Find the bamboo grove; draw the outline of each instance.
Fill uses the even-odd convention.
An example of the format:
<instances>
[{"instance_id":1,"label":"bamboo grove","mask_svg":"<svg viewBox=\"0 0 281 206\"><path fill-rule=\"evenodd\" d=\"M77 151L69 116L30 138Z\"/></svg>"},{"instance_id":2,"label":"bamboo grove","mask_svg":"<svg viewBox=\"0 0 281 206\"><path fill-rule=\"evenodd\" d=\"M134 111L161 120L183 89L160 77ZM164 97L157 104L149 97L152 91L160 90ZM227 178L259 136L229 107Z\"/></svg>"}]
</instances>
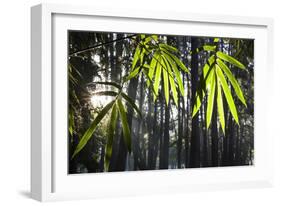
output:
<instances>
[{"instance_id":1,"label":"bamboo grove","mask_svg":"<svg viewBox=\"0 0 281 206\"><path fill-rule=\"evenodd\" d=\"M165 169L208 167L244 165L253 165L254 155L254 92L254 40L244 39L159 35L69 31L68 36L69 43L68 54L68 123L69 173L79 173Z\"/></svg>"}]
</instances>

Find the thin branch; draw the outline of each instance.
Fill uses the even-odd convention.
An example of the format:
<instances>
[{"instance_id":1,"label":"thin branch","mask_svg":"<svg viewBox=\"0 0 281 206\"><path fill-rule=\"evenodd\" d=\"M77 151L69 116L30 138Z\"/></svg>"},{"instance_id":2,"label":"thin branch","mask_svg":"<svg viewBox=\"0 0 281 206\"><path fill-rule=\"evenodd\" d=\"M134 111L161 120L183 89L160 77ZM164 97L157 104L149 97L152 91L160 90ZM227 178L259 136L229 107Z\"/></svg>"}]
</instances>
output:
<instances>
[{"instance_id":1,"label":"thin branch","mask_svg":"<svg viewBox=\"0 0 281 206\"><path fill-rule=\"evenodd\" d=\"M94 46L83 49L69 54L70 57L75 55L90 51L94 49L105 45L112 44L112 43L124 40L128 38L131 38L138 35L136 34L128 36L121 38L117 39L103 43L95 45Z\"/></svg>"}]
</instances>

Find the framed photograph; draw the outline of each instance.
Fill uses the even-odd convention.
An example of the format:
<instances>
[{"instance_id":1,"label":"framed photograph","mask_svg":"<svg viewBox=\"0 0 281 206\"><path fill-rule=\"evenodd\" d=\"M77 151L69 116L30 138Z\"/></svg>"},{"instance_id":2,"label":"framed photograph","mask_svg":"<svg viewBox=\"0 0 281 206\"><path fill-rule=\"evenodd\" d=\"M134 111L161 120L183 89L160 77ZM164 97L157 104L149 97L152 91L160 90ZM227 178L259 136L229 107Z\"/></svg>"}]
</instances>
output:
<instances>
[{"instance_id":1,"label":"framed photograph","mask_svg":"<svg viewBox=\"0 0 281 206\"><path fill-rule=\"evenodd\" d=\"M172 12L167 16L165 12L115 10L108 8L95 8L48 4L42 4L31 8L32 72L32 110L31 193L33 198L42 201L90 198L145 194L168 193L272 186L273 149L273 133L270 129L267 113L270 104L272 83L269 78L273 75L272 58L272 33L273 23L271 19L254 17L242 17L180 13Z\"/></svg>"}]
</instances>

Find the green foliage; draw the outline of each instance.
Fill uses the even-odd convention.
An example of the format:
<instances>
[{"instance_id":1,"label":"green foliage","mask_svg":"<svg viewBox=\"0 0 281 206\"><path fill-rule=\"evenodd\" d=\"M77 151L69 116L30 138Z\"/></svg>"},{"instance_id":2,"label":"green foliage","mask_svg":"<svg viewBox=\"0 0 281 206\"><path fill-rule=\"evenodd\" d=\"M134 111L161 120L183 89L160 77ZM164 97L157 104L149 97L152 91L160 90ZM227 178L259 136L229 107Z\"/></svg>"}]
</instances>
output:
<instances>
[{"instance_id":1,"label":"green foliage","mask_svg":"<svg viewBox=\"0 0 281 206\"><path fill-rule=\"evenodd\" d=\"M225 95L230 111L237 124L239 124L238 116L236 106L235 104L230 90L224 75L222 72L222 71L218 65L215 65L215 67L216 73L221 85Z\"/></svg>"},{"instance_id":2,"label":"green foliage","mask_svg":"<svg viewBox=\"0 0 281 206\"><path fill-rule=\"evenodd\" d=\"M238 68L245 69L245 66L237 60L234 58L222 52L218 51L216 54L218 58L219 58L232 64L238 67Z\"/></svg>"},{"instance_id":3,"label":"green foliage","mask_svg":"<svg viewBox=\"0 0 281 206\"><path fill-rule=\"evenodd\" d=\"M194 105L193 106L193 110L192 117L194 117L198 112L204 97L207 92L208 96L207 98L207 102L206 123L208 129L211 122L215 100L216 98L216 105L218 109L218 114L221 127L224 133L225 131L225 118L222 91L226 100L229 109L232 116L237 124L239 125L239 120L236 106L229 86L225 77L229 80L239 100L246 106L247 106L243 93L236 78L234 76L229 68L224 62L224 61L229 63L239 68L244 70L246 69L244 65L236 59L232 57L227 54L217 50L217 46L210 45L206 45L196 50L199 52L203 50L213 53L204 66L202 74L200 79L200 83L199 87L196 92ZM219 42L219 39L216 38L214 42L215 43Z\"/></svg>"},{"instance_id":4,"label":"green foliage","mask_svg":"<svg viewBox=\"0 0 281 206\"><path fill-rule=\"evenodd\" d=\"M152 84L153 94L155 102L158 97L161 83L163 81L163 87L165 100L167 105L169 101L171 93L176 107L178 103L178 94L177 90L179 90L181 95L184 96L184 87L182 81L181 75L179 69L186 73L190 73L188 68L184 64L177 56L179 52L177 48L160 41L156 35L148 36L144 35L140 35L142 40L138 42L138 45L134 53L131 70L126 78L126 82L132 78L137 78L139 74L143 73L147 79L146 83L148 87ZM145 63L145 59L149 65ZM145 70L148 69L148 71Z\"/></svg>"},{"instance_id":5,"label":"green foliage","mask_svg":"<svg viewBox=\"0 0 281 206\"><path fill-rule=\"evenodd\" d=\"M219 118L223 132L224 134L225 132L225 118L224 111L223 100L222 96L221 87L219 79L217 79L217 103Z\"/></svg>"},{"instance_id":6,"label":"green foliage","mask_svg":"<svg viewBox=\"0 0 281 206\"><path fill-rule=\"evenodd\" d=\"M196 115L200 108L202 101L205 96L206 89L210 86L210 82L211 82L214 71L211 69L213 66L215 62L215 57L213 54L208 60L206 64L204 65L202 75L201 75L199 87L196 92L195 97L195 101L193 106L193 110L192 117L193 117Z\"/></svg>"},{"instance_id":7,"label":"green foliage","mask_svg":"<svg viewBox=\"0 0 281 206\"><path fill-rule=\"evenodd\" d=\"M74 88L78 85L80 80L82 79L82 75L80 73L73 65L69 63L68 66L69 87L69 99L70 97L69 105L68 124L68 129L71 139L72 139L75 132L75 125L74 116L76 109L76 105L79 105L80 107L80 102L77 96L76 91Z\"/></svg>"},{"instance_id":8,"label":"green foliage","mask_svg":"<svg viewBox=\"0 0 281 206\"><path fill-rule=\"evenodd\" d=\"M223 70L225 74L228 78L238 97L243 104L247 107L247 105L242 91L236 79L233 75L229 68L219 59L217 59L217 63L222 70Z\"/></svg>"},{"instance_id":9,"label":"green foliage","mask_svg":"<svg viewBox=\"0 0 281 206\"><path fill-rule=\"evenodd\" d=\"M207 101L207 115L206 113L207 119L206 117L207 124L207 128L209 127L211 122L213 110L215 94L216 90L215 88L216 86L216 74L215 76L213 71L212 70L212 75L210 75L211 83L209 88L208 89L209 92Z\"/></svg>"},{"instance_id":10,"label":"green foliage","mask_svg":"<svg viewBox=\"0 0 281 206\"><path fill-rule=\"evenodd\" d=\"M127 113L123 104L120 98L117 99L119 114L121 118L123 133L123 135L124 141L126 145L129 152L131 152L131 140L130 131L127 119Z\"/></svg>"},{"instance_id":11,"label":"green foliage","mask_svg":"<svg viewBox=\"0 0 281 206\"><path fill-rule=\"evenodd\" d=\"M159 96L163 94L167 106L172 98L175 105L178 106L179 95L184 96L185 92L182 78L182 74L190 74L189 70L179 57L180 55L179 51L176 47L167 44L165 40L156 35L146 35L142 34L133 39L136 43L131 66L127 75L122 78L120 84L113 82L92 82L96 84L111 86L115 89L111 91L98 91L91 94L98 96L103 95L115 98L102 108L79 140L78 144L73 153L72 158L74 158L85 146L91 138L103 119L108 114L109 119L107 127L108 127L105 151L104 167L107 172L109 168L115 132L118 120L121 121L124 141L129 152L131 152L132 139L127 116L127 110L126 106L128 106L142 118L141 111L134 101L123 90L123 84L143 74L146 79L146 84L153 92L153 98L155 102ZM213 45L204 45L196 50L196 52L206 51L210 56L203 68L193 104L192 118L197 114L205 97L207 102L206 121L207 129L211 125L214 107L217 106L217 110L220 124L223 132L225 133L225 114L223 100L223 95L226 100L230 113L238 125L239 120L236 106L231 92L230 85L231 85L240 101L247 106L243 93L238 82L227 65L230 64L241 69L246 70L245 66L235 58L218 50L217 43L221 40L215 37ZM73 77L81 76L77 70L69 63L68 70L69 81L72 87L78 84L79 80ZM74 131L74 109L70 106L69 115L69 132L72 137ZM74 89L71 89L70 98L79 105L79 102Z\"/></svg>"},{"instance_id":12,"label":"green foliage","mask_svg":"<svg viewBox=\"0 0 281 206\"><path fill-rule=\"evenodd\" d=\"M141 112L138 107L130 97L126 94L122 92L120 93L121 95L130 105L137 113L141 118L142 116Z\"/></svg>"},{"instance_id":13,"label":"green foliage","mask_svg":"<svg viewBox=\"0 0 281 206\"><path fill-rule=\"evenodd\" d=\"M70 108L69 113L69 132L71 136L73 135L74 127L74 112L72 108Z\"/></svg>"},{"instance_id":14,"label":"green foliage","mask_svg":"<svg viewBox=\"0 0 281 206\"><path fill-rule=\"evenodd\" d=\"M84 134L80 140L72 156L73 159L80 151L81 151L92 136L97 127L100 122L111 108L115 102L116 101L112 101L106 105L100 112L91 124L90 126Z\"/></svg>"},{"instance_id":15,"label":"green foliage","mask_svg":"<svg viewBox=\"0 0 281 206\"><path fill-rule=\"evenodd\" d=\"M114 91L99 91L92 94L94 96L98 96L102 95L114 97L114 100L109 103L105 106L103 108L98 114L81 138L72 156L73 159L84 147L87 143L92 137L97 127L105 116L111 111L110 119L108 127L109 128L106 146L105 165L105 170L108 170L109 165L112 152L112 144L116 126L116 123L119 115L122 125L124 141L126 145L129 152L131 152L131 138L129 125L127 119L127 113L124 105L123 104L123 100L128 103L139 116L142 117L141 112L138 107L130 97L122 91L123 87L115 82L94 82L94 84L110 85L118 89L118 92Z\"/></svg>"},{"instance_id":16,"label":"green foliage","mask_svg":"<svg viewBox=\"0 0 281 206\"><path fill-rule=\"evenodd\" d=\"M108 128L108 132L107 143L105 149L105 170L108 171L109 166L112 153L112 149L114 133L115 133L117 120L118 118L118 114L117 107L116 103L114 103L111 114L110 121Z\"/></svg>"}]
</instances>

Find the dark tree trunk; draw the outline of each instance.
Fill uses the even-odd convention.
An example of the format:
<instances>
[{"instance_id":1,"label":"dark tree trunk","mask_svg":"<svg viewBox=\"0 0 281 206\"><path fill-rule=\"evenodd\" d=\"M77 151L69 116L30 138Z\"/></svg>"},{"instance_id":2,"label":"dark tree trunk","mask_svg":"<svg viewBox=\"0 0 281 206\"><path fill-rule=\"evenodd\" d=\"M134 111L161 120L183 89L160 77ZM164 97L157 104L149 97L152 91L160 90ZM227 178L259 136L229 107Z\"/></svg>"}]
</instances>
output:
<instances>
[{"instance_id":1,"label":"dark tree trunk","mask_svg":"<svg viewBox=\"0 0 281 206\"><path fill-rule=\"evenodd\" d=\"M147 123L147 127L149 136L148 137L148 157L147 161L148 169L152 169L153 159L153 130L155 129L153 124L154 122L152 117L153 117L152 109L153 103L151 91L149 92L148 101L148 106Z\"/></svg>"},{"instance_id":2,"label":"dark tree trunk","mask_svg":"<svg viewBox=\"0 0 281 206\"><path fill-rule=\"evenodd\" d=\"M170 103L168 103L168 107L166 104L165 109L165 121L164 128L163 145L163 163L160 169L168 169L169 163L169 133L170 115Z\"/></svg>"},{"instance_id":3,"label":"dark tree trunk","mask_svg":"<svg viewBox=\"0 0 281 206\"><path fill-rule=\"evenodd\" d=\"M160 129L159 140L160 138L159 145L160 143L159 152L159 167L160 169L163 165L163 155L164 157L163 150L163 142L164 126L164 113L165 101L164 103L163 98L160 97L160 116L161 114L160 121Z\"/></svg>"},{"instance_id":4,"label":"dark tree trunk","mask_svg":"<svg viewBox=\"0 0 281 206\"><path fill-rule=\"evenodd\" d=\"M151 168L154 169L156 169L156 162L158 154L159 137L159 127L157 123L158 109L158 102L155 102L154 107L154 118L153 122L154 120L153 126L154 124L153 133L153 150L152 154L153 156Z\"/></svg>"},{"instance_id":5,"label":"dark tree trunk","mask_svg":"<svg viewBox=\"0 0 281 206\"><path fill-rule=\"evenodd\" d=\"M192 119L192 127L191 136L190 155L190 162L189 167L193 168L200 167L200 140L199 127L198 112ZM198 54L195 52L198 47L198 41L196 37L191 37L191 47L192 53L191 64L192 72L191 76L192 96L192 102L196 101L195 100L196 87L198 79Z\"/></svg>"},{"instance_id":6,"label":"dark tree trunk","mask_svg":"<svg viewBox=\"0 0 281 206\"><path fill-rule=\"evenodd\" d=\"M183 124L182 120L183 118L183 114L181 110L181 99L182 99L179 92L178 91L179 96L178 103L178 133L177 150L177 167L180 168L181 168L181 160L182 144L182 136Z\"/></svg>"},{"instance_id":7,"label":"dark tree trunk","mask_svg":"<svg viewBox=\"0 0 281 206\"><path fill-rule=\"evenodd\" d=\"M202 165L203 167L207 167L209 166L208 159L208 138L206 128L205 122L207 121L205 121L206 109L204 103L201 107L201 124L202 130L201 128L202 134L202 138L203 150Z\"/></svg>"},{"instance_id":8,"label":"dark tree trunk","mask_svg":"<svg viewBox=\"0 0 281 206\"><path fill-rule=\"evenodd\" d=\"M212 125L211 131L212 151L212 166L218 166L218 136L217 119L217 106L215 102L214 105L213 110ZM216 100L216 95L215 98Z\"/></svg>"},{"instance_id":9,"label":"dark tree trunk","mask_svg":"<svg viewBox=\"0 0 281 206\"><path fill-rule=\"evenodd\" d=\"M123 131L119 140L119 148L116 162L115 167L115 171L124 171L126 168L126 162L128 150L125 144L123 136ZM136 78L134 78L130 80L128 87L128 96L135 101L136 99L136 92L138 84L138 79ZM127 104L127 117L130 130L132 127L132 120L134 111L133 110L130 106L130 105ZM116 56L118 56L118 57L122 55L122 46L121 42L116 42ZM116 69L118 72L119 78L122 72L120 67L120 63L119 63L117 58L115 58L115 61L118 66L117 65ZM121 38L120 33L119 35L118 33L117 38Z\"/></svg>"}]
</instances>

